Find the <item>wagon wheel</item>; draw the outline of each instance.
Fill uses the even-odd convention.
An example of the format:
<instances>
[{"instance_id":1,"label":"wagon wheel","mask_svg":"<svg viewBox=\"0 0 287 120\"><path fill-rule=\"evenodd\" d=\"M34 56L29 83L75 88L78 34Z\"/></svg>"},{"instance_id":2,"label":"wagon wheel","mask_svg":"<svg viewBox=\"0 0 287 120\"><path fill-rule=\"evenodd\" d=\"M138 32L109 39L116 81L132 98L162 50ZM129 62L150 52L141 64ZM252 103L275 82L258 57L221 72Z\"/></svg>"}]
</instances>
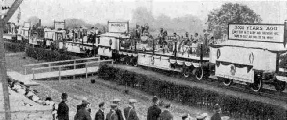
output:
<instances>
[{"instance_id":1,"label":"wagon wheel","mask_svg":"<svg viewBox=\"0 0 287 120\"><path fill-rule=\"evenodd\" d=\"M138 58L134 57L130 59L130 63L134 66L137 67L138 66L137 61L136 59Z\"/></svg>"},{"instance_id":2,"label":"wagon wheel","mask_svg":"<svg viewBox=\"0 0 287 120\"><path fill-rule=\"evenodd\" d=\"M186 68L184 68L183 71L183 76L186 78L190 77L190 76L192 72L190 69Z\"/></svg>"},{"instance_id":3,"label":"wagon wheel","mask_svg":"<svg viewBox=\"0 0 287 120\"><path fill-rule=\"evenodd\" d=\"M198 67L194 69L197 70L195 72L195 76L197 80L201 80L202 79L204 74L203 75L204 71L203 73L203 68L202 67Z\"/></svg>"},{"instance_id":4,"label":"wagon wheel","mask_svg":"<svg viewBox=\"0 0 287 120\"><path fill-rule=\"evenodd\" d=\"M275 80L274 83L275 89L280 92L281 92L285 90L286 82L280 81L279 80Z\"/></svg>"},{"instance_id":5,"label":"wagon wheel","mask_svg":"<svg viewBox=\"0 0 287 120\"><path fill-rule=\"evenodd\" d=\"M256 79L255 78L254 83L250 84L251 85L251 89L255 92L259 92L262 88L263 84L262 85L262 80L260 79Z\"/></svg>"},{"instance_id":6,"label":"wagon wheel","mask_svg":"<svg viewBox=\"0 0 287 120\"><path fill-rule=\"evenodd\" d=\"M228 86L232 85L233 81L234 80L228 79L223 79L223 84L226 86Z\"/></svg>"},{"instance_id":7,"label":"wagon wheel","mask_svg":"<svg viewBox=\"0 0 287 120\"><path fill-rule=\"evenodd\" d=\"M130 65L130 63L131 59L129 57L125 57L125 63L126 65Z\"/></svg>"}]
</instances>

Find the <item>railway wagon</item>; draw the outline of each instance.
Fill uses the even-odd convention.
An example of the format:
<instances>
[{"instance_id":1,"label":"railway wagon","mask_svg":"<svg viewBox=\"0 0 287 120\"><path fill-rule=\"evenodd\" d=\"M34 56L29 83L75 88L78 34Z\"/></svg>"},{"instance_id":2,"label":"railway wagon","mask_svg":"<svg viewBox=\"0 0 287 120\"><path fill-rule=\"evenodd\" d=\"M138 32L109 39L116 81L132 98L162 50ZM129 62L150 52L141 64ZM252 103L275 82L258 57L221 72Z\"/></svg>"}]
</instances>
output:
<instances>
[{"instance_id":1,"label":"railway wagon","mask_svg":"<svg viewBox=\"0 0 287 120\"><path fill-rule=\"evenodd\" d=\"M210 48L210 60L209 62L215 66L215 76L223 80L225 86L230 86L233 82L246 84L250 86L252 90L257 92L261 90L264 83L274 85L277 91L284 91L287 79L286 78L286 46L286 35L284 38L285 31L284 24L229 24L228 35L228 40L220 44L212 45Z\"/></svg>"},{"instance_id":2,"label":"railway wagon","mask_svg":"<svg viewBox=\"0 0 287 120\"><path fill-rule=\"evenodd\" d=\"M176 38L171 36L167 37L167 42L166 46L159 45L158 39L151 38L151 36L146 34L141 36L138 38L132 37L132 35L128 34L128 22L108 22L108 33L102 34L98 42L98 54L102 58L111 58L119 62L123 62L126 64L133 65L137 66L138 65L156 68L166 70L173 71L182 72L185 77L189 77L190 75L194 75L200 81L204 76L208 74L208 60L209 62L208 53L204 54L202 51L202 44L198 43L194 45L190 46L186 45L180 45L180 42L174 42Z\"/></svg>"},{"instance_id":3,"label":"railway wagon","mask_svg":"<svg viewBox=\"0 0 287 120\"><path fill-rule=\"evenodd\" d=\"M120 45L120 41L124 41L128 39L130 39L130 35L128 34L129 30L129 22L108 22L108 32L103 34L99 35L99 39L97 39L96 44L98 48L98 55L102 58L106 59L107 58L111 58L116 59L116 58L118 54Z\"/></svg>"}]
</instances>

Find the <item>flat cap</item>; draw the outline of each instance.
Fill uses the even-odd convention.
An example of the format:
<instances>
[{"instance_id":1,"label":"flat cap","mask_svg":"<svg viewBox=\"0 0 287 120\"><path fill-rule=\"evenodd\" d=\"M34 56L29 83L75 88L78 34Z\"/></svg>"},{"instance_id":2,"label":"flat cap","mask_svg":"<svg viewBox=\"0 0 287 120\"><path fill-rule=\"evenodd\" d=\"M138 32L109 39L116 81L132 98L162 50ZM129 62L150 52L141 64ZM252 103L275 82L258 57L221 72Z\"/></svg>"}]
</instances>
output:
<instances>
[{"instance_id":1,"label":"flat cap","mask_svg":"<svg viewBox=\"0 0 287 120\"><path fill-rule=\"evenodd\" d=\"M106 105L105 104L105 102L101 102L99 105L99 107Z\"/></svg>"}]
</instances>

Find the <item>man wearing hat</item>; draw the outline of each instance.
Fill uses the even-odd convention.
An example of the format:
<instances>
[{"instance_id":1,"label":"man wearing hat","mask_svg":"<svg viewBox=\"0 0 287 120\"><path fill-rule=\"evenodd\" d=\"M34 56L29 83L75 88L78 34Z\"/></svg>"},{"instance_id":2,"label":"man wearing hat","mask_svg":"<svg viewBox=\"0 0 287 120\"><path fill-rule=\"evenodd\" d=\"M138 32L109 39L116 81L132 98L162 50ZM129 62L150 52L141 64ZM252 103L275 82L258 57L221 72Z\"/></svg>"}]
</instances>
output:
<instances>
[{"instance_id":1,"label":"man wearing hat","mask_svg":"<svg viewBox=\"0 0 287 120\"><path fill-rule=\"evenodd\" d=\"M57 114L58 120L69 120L69 108L67 104L66 103L68 97L67 93L62 93L62 97L60 98L62 98L62 102L58 105L58 109Z\"/></svg>"},{"instance_id":2,"label":"man wearing hat","mask_svg":"<svg viewBox=\"0 0 287 120\"><path fill-rule=\"evenodd\" d=\"M221 120L221 114L220 116L221 110L221 108L217 103L214 107L214 111L215 113L211 118L210 120Z\"/></svg>"},{"instance_id":3,"label":"man wearing hat","mask_svg":"<svg viewBox=\"0 0 287 120\"><path fill-rule=\"evenodd\" d=\"M74 120L92 120L91 115L90 117L90 112L88 111L89 107L88 106L90 103L86 101L82 101L84 102L81 104L82 106L77 112L74 118Z\"/></svg>"},{"instance_id":4,"label":"man wearing hat","mask_svg":"<svg viewBox=\"0 0 287 120\"><path fill-rule=\"evenodd\" d=\"M115 109L116 113L118 117L118 120L124 120L122 112L118 107L119 105L119 103L121 100L117 98L113 100L112 103L117 105Z\"/></svg>"},{"instance_id":5,"label":"man wearing hat","mask_svg":"<svg viewBox=\"0 0 287 120\"><path fill-rule=\"evenodd\" d=\"M83 97L82 99L82 103L79 105L77 105L77 111L84 107L86 107L82 104L87 103L88 103L88 101L86 97ZM88 109L88 110L91 114L91 109L89 108Z\"/></svg>"},{"instance_id":6,"label":"man wearing hat","mask_svg":"<svg viewBox=\"0 0 287 120\"><path fill-rule=\"evenodd\" d=\"M155 95L152 100L153 104L153 105L148 108L147 119L148 120L157 120L158 119L160 114L161 114L161 110L158 106L159 104L159 100Z\"/></svg>"},{"instance_id":7,"label":"man wearing hat","mask_svg":"<svg viewBox=\"0 0 287 120\"><path fill-rule=\"evenodd\" d=\"M119 120L118 117L117 112L116 114L117 104L112 103L111 106L110 112L107 114L106 119L107 120Z\"/></svg>"},{"instance_id":8,"label":"man wearing hat","mask_svg":"<svg viewBox=\"0 0 287 120\"><path fill-rule=\"evenodd\" d=\"M104 111L105 108L104 107L105 103L103 102L102 101L99 105L99 109L95 116L95 120L105 120Z\"/></svg>"},{"instance_id":9,"label":"man wearing hat","mask_svg":"<svg viewBox=\"0 0 287 120\"><path fill-rule=\"evenodd\" d=\"M135 103L138 102L134 99L129 99L129 106L128 107L124 109L124 115L126 119L127 120L139 120L139 119L135 110Z\"/></svg>"},{"instance_id":10,"label":"man wearing hat","mask_svg":"<svg viewBox=\"0 0 287 120\"><path fill-rule=\"evenodd\" d=\"M169 109L170 109L171 105L170 103L166 104L165 103L164 108L165 108L161 114L160 115L160 119L158 120L173 120L173 115L171 113Z\"/></svg>"}]
</instances>

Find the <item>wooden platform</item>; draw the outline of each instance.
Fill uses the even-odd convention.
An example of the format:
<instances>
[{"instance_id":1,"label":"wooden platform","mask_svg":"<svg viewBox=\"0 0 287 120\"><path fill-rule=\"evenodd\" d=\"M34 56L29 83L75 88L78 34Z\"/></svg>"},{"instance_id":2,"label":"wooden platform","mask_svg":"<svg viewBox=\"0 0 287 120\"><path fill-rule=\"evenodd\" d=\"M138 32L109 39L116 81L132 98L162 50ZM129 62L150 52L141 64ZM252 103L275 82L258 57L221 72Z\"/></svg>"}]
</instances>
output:
<instances>
[{"instance_id":1,"label":"wooden platform","mask_svg":"<svg viewBox=\"0 0 287 120\"><path fill-rule=\"evenodd\" d=\"M77 75L86 74L86 72L89 73L93 73L97 72L99 67L87 67L87 69L85 68L76 69L61 71L62 72L57 71L47 72L42 73L38 73L34 74L34 79L39 79L52 78L59 77L59 75L63 77L66 76L70 76ZM33 80L33 74L30 74L25 76L29 78L29 79Z\"/></svg>"}]
</instances>

